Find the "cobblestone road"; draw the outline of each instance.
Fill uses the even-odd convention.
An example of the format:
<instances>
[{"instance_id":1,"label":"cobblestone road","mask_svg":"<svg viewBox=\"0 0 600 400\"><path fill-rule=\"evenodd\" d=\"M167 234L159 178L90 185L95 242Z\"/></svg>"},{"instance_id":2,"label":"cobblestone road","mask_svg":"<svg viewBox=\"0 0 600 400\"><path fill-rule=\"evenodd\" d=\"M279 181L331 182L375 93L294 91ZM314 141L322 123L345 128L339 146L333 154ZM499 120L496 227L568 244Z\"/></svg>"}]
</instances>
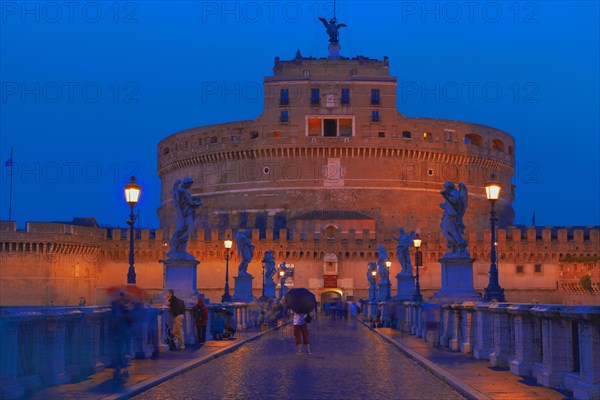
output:
<instances>
[{"instance_id":1,"label":"cobblestone road","mask_svg":"<svg viewBox=\"0 0 600 400\"><path fill-rule=\"evenodd\" d=\"M136 399L306 399L462 399L462 396L359 323L354 329L350 321L332 320L321 315L310 326L312 354L298 356L293 342L292 326L288 326L246 344L236 351L192 370L139 395Z\"/></svg>"}]
</instances>

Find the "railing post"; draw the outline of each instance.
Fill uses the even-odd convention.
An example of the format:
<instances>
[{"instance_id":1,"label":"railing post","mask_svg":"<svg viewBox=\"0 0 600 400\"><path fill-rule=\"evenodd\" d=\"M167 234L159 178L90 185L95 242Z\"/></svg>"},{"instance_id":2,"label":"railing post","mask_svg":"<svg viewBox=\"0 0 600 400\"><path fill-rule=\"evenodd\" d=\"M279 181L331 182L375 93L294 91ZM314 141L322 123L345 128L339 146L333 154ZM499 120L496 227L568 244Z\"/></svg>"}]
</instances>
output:
<instances>
[{"instance_id":1,"label":"railing post","mask_svg":"<svg viewBox=\"0 0 600 400\"><path fill-rule=\"evenodd\" d=\"M10 314L10 309L2 307L0 310L0 343L1 347L0 352L0 398L18 398L24 395L25 389L19 383L17 379L17 370L19 366L18 362L19 328L19 321L16 316Z\"/></svg>"},{"instance_id":2,"label":"railing post","mask_svg":"<svg viewBox=\"0 0 600 400\"><path fill-rule=\"evenodd\" d=\"M475 346L473 352L473 356L477 359L489 359L493 344L493 318L489 311L490 303L479 302L474 305L476 312L476 335Z\"/></svg>"},{"instance_id":3,"label":"railing post","mask_svg":"<svg viewBox=\"0 0 600 400\"><path fill-rule=\"evenodd\" d=\"M565 374L567 373L567 342L565 321L560 318L560 314L561 307L554 305L538 305L531 309L532 313L542 318L542 332L543 352L542 367L536 378L539 384L549 387L555 387L563 384Z\"/></svg>"},{"instance_id":4,"label":"railing post","mask_svg":"<svg viewBox=\"0 0 600 400\"><path fill-rule=\"evenodd\" d=\"M490 363L494 366L508 368L512 357L511 350L511 339L513 327L510 324L510 319L507 310L509 303L495 303L490 305L489 310L493 315L493 350L490 354Z\"/></svg>"},{"instance_id":5,"label":"railing post","mask_svg":"<svg viewBox=\"0 0 600 400\"><path fill-rule=\"evenodd\" d=\"M461 313L462 303L453 303L450 307L449 312L451 313L452 323L452 329L450 338L449 342L449 346L450 350L455 351L459 351L459 344L461 336L461 332L460 331L462 326L461 321Z\"/></svg>"},{"instance_id":6,"label":"railing post","mask_svg":"<svg viewBox=\"0 0 600 400\"><path fill-rule=\"evenodd\" d=\"M514 328L515 358L510 361L510 369L513 374L521 376L528 376L532 374L533 364L537 361L535 356L536 352L535 342L536 338L534 330L534 320L529 312L532 305L524 304L516 304L508 307L508 313L514 316Z\"/></svg>"},{"instance_id":7,"label":"railing post","mask_svg":"<svg viewBox=\"0 0 600 400\"><path fill-rule=\"evenodd\" d=\"M474 336L474 330L475 326L474 319L474 302L462 302L462 321L460 341L460 352L467 354L472 354L473 350Z\"/></svg>"}]
</instances>

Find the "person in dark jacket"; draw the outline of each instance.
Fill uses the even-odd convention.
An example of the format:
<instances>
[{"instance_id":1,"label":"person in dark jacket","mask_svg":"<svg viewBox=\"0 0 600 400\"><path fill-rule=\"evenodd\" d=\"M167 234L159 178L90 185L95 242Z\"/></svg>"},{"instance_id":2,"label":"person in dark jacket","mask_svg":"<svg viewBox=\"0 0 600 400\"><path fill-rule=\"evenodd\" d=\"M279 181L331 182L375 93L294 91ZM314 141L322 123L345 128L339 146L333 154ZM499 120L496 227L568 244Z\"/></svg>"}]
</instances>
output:
<instances>
[{"instance_id":1,"label":"person in dark jacket","mask_svg":"<svg viewBox=\"0 0 600 400\"><path fill-rule=\"evenodd\" d=\"M185 349L185 346L183 330L183 318L185 310L185 305L183 301L175 296L173 290L169 289L165 297L166 301L165 305L166 304L169 308L169 319L171 320L169 324L172 328L172 332L175 337L179 342L179 349L181 350Z\"/></svg>"}]
</instances>

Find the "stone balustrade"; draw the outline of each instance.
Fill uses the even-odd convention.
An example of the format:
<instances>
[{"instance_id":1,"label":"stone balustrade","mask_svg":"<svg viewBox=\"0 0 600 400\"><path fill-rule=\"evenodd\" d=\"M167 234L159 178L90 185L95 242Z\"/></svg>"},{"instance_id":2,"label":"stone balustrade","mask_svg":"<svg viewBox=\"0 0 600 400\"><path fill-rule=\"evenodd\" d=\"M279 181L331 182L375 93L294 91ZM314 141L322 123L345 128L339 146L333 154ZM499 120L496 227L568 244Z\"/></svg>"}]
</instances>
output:
<instances>
[{"instance_id":1,"label":"stone balustrade","mask_svg":"<svg viewBox=\"0 0 600 400\"><path fill-rule=\"evenodd\" d=\"M405 302L399 304L397 314L401 326L407 326L409 332L449 350L469 354L478 359L488 360L492 366L508 369L516 375L535 378L539 384L549 387L571 390L576 399L600 399L600 313L600 306L579 306L470 302L443 304ZM435 324L432 315L439 315Z\"/></svg>"},{"instance_id":2,"label":"stone balustrade","mask_svg":"<svg viewBox=\"0 0 600 400\"><path fill-rule=\"evenodd\" d=\"M95 306L93 307L0 307L0 398L7 399L18 398L47 386L57 385L81 380L112 365L114 342L111 330L111 306ZM165 306L153 307L148 306L142 310L132 327L128 353L130 359L140 359L149 358L154 354L168 349L165 343L168 310ZM234 303L208 305L210 318L206 332L210 332L210 321L215 312L225 307L233 313L238 323L238 332L259 325L265 315L263 308L256 304ZM192 308L188 307L184 315L184 332L186 344L195 344L196 329L192 316Z\"/></svg>"}]
</instances>

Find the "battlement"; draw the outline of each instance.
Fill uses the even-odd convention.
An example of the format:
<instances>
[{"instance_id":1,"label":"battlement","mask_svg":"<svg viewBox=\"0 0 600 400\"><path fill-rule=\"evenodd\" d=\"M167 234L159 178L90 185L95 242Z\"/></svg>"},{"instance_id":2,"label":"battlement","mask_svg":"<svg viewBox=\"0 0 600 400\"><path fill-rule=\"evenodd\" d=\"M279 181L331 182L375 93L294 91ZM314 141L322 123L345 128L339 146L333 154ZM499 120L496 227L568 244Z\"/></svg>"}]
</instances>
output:
<instances>
[{"instance_id":1,"label":"battlement","mask_svg":"<svg viewBox=\"0 0 600 400\"><path fill-rule=\"evenodd\" d=\"M317 259L323 253L333 253L345 258L357 257L362 258L375 257L377 244L382 242L388 249L390 258L394 257L396 231L378 232L372 229L340 229L330 225L320 231L308 231L300 227L293 229L252 229L252 241L260 255L271 247L281 254L314 251L318 252ZM124 228L91 228L58 223L28 222L26 231L17 231L15 222L0 222L0 252L33 252L88 253L100 250L111 251L115 246L120 249L129 240L129 230ZM506 256L506 261L568 261L568 257L599 256L600 242L600 227L540 227L515 226L497 230L497 251ZM222 242L227 238L235 238L236 231L231 229L217 229L207 230L199 229L189 240L188 249L200 257L210 257L222 250ZM136 229L136 251L162 252L166 250L171 233L158 229ZM472 256L480 260L488 259L491 234L489 230L479 232L470 231L466 234ZM446 252L444 241L438 233L421 232L423 247L429 261L435 261Z\"/></svg>"}]
</instances>

